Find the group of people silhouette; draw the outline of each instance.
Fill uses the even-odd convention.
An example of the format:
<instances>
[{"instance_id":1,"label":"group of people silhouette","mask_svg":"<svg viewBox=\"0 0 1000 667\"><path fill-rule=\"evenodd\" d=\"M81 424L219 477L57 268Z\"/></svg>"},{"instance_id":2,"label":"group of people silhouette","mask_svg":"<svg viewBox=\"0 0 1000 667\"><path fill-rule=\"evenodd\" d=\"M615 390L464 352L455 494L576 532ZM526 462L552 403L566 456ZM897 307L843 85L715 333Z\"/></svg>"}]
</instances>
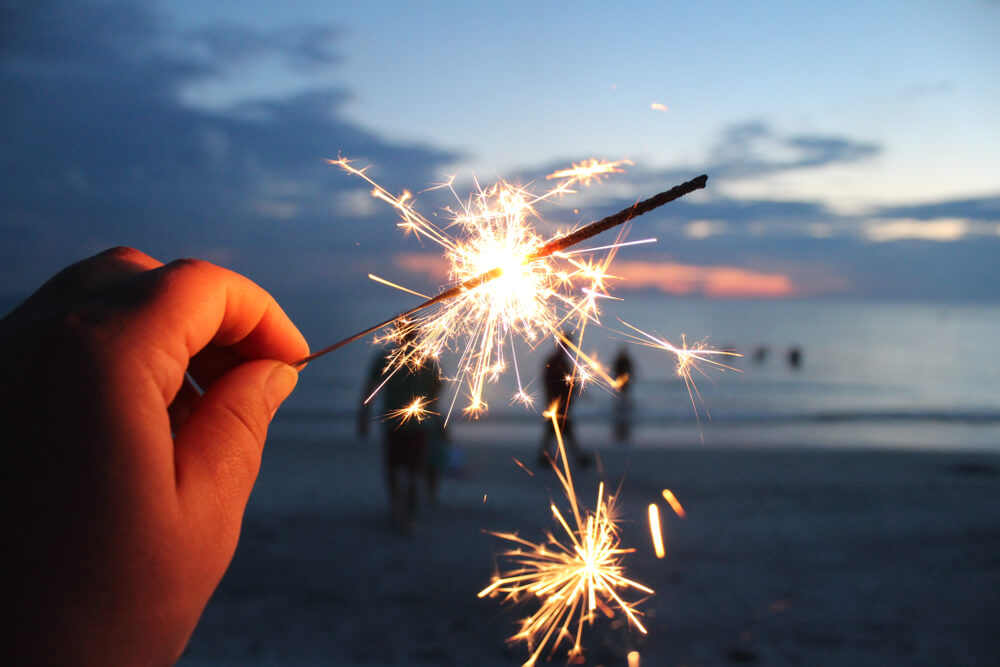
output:
<instances>
[{"instance_id":1,"label":"group of people silhouette","mask_svg":"<svg viewBox=\"0 0 1000 667\"><path fill-rule=\"evenodd\" d=\"M442 416L432 411L420 419L395 420L382 418L381 423L383 474L389 499L391 520L403 531L409 533L415 529L421 484L425 485L428 500L432 505L436 499L438 484L449 458L447 435ZM404 408L418 398L423 398L431 405L436 405L442 389L441 369L432 358L417 366L400 368L386 377L383 372L391 365L392 349L376 354L369 368L358 413L358 432L363 437L367 436L373 412L372 405L378 405L378 415L387 415ZM552 411L567 453L582 468L591 466L593 456L580 447L571 413L576 374L574 363L565 345L573 341L573 333L563 332L550 355L545 359L541 375L545 396L545 408ZM613 424L614 439L623 443L629 439L632 403L631 388L634 371L632 362L623 346L611 366L618 386ZM555 458L556 429L552 419L546 419L537 454L537 465L547 468ZM412 339L404 338L400 344L405 345Z\"/></svg>"}]
</instances>

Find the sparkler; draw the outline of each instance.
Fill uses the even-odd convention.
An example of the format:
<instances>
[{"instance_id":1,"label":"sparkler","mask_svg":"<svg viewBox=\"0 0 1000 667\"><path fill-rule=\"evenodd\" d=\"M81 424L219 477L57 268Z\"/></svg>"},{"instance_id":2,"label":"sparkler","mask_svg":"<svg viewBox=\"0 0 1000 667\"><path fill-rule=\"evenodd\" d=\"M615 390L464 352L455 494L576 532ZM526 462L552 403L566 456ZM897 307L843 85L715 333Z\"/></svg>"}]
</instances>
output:
<instances>
[{"instance_id":1,"label":"sparkler","mask_svg":"<svg viewBox=\"0 0 1000 667\"><path fill-rule=\"evenodd\" d=\"M367 181L373 187L372 194L395 207L402 218L398 226L441 245L449 262L452 286L412 308L305 357L293 365L300 366L389 325L397 326L381 339L400 343L390 361L387 376L406 366L417 367L429 358L436 358L456 340L464 339L456 380L466 380L469 404L465 411L475 415L487 408L482 396L484 384L497 378L506 368L506 343L517 334L533 344L565 328L582 330L588 321L597 321L599 298L607 296L606 283L614 278L606 272L618 246L613 244L603 262L578 257L583 251L567 249L707 185L705 174L572 232L546 241L528 224L537 203L572 191L568 187L575 183L587 184L607 174L619 172L626 161L603 163L592 160L549 176L563 179L550 191L538 196L502 181L488 188L478 188L467 201L460 200L461 210L452 212L452 223L442 229L414 210L409 192L395 197L344 158L330 162ZM530 405L531 398L519 382L515 399ZM378 281L414 294L411 290L373 276ZM462 233L452 236L447 228L457 226ZM459 395L456 390L448 415Z\"/></svg>"},{"instance_id":2,"label":"sparkler","mask_svg":"<svg viewBox=\"0 0 1000 667\"><path fill-rule=\"evenodd\" d=\"M488 533L518 545L502 555L514 565L514 569L496 576L490 585L477 594L480 598L505 593L505 600L517 601L526 596L538 601L540 605L536 612L520 622L520 629L509 641L526 641L532 654L523 667L532 667L550 643L550 656L564 642L573 642L568 651L570 659L582 655L582 632L585 624L593 624L598 609L610 618L614 616L616 606L643 635L647 632L639 619L638 603L628 601L618 592L632 588L652 596L653 590L624 576L623 556L635 550L621 547L613 494L605 494L603 482L599 483L595 508L590 512L579 505L558 422L556 407L554 404L544 415L552 421L557 441L557 461L551 461L570 507L572 526L554 502L549 506L561 530L559 539L549 531L545 543L533 543L512 533Z\"/></svg>"}]
</instances>

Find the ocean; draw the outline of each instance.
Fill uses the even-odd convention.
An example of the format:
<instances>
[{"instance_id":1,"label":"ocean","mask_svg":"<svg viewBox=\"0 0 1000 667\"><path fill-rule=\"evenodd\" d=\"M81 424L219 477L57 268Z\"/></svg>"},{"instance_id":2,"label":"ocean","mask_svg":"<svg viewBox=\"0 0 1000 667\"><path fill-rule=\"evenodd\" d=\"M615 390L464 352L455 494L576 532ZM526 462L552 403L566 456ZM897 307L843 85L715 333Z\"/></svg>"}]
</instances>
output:
<instances>
[{"instance_id":1,"label":"ocean","mask_svg":"<svg viewBox=\"0 0 1000 667\"><path fill-rule=\"evenodd\" d=\"M632 442L636 446L691 444L739 446L821 446L1000 451L1000 359L993 347L1000 334L1000 307L990 304L894 303L827 301L733 301L703 300L627 295L624 301L608 303L602 315L602 327L588 326L582 348L608 364L623 343L621 320L678 344L683 334L688 343L705 340L711 347L736 350L742 357L722 358L733 371L704 366L704 374L695 373L697 393L691 398L670 354L631 344L626 346L637 370L635 379ZM281 412L275 429L285 432L345 431L353 428L364 375L378 349L361 340L313 363L302 375L298 389ZM350 306L318 307L319 299L286 298L283 304L316 349L387 317L408 304L398 300L362 300ZM461 441L536 440L541 431L539 407L532 410L509 403L515 384L511 375L487 390L488 414L473 422L462 416L460 395L450 421ZM584 441L599 447L610 442L610 421L616 398L607 390L592 384L577 397L574 410ZM547 342L534 351L521 341L515 345L521 377L529 384L553 347ZM800 364L794 368L787 359L792 346L800 349ZM528 385L541 400L539 382Z\"/></svg>"},{"instance_id":2,"label":"ocean","mask_svg":"<svg viewBox=\"0 0 1000 667\"><path fill-rule=\"evenodd\" d=\"M824 300L702 300L650 295L632 296L623 291L624 300L606 303L599 326L588 326L582 349L608 364L623 343L623 321L678 344L683 334L688 343L706 340L710 347L733 350L745 356L722 359L733 371L704 366L705 374L694 373L697 391L692 401L669 353L630 344L626 346L635 366L631 443L644 448L683 445L845 447L1000 451L1000 356L994 346L1000 338L1000 304L894 303ZM327 432L340 438L354 431L363 378L378 351L368 339L358 341L311 364L276 419L272 432L323 438ZM403 297L359 298L350 303L334 302L321 293L279 295L279 300L316 350L413 305ZM512 374L486 390L489 412L475 421L462 416L460 395L449 424L458 442L481 443L514 441L536 442L542 430L540 411L509 403L515 387ZM607 389L591 384L575 399L574 410L584 443L597 447L610 444L615 397ZM515 344L519 369L528 389L542 400L537 374L553 345L547 342L534 351L521 340ZM787 361L792 346L801 350L801 364L795 369ZM0 300L7 313L19 299L8 296ZM455 365L444 359L446 372Z\"/></svg>"}]
</instances>

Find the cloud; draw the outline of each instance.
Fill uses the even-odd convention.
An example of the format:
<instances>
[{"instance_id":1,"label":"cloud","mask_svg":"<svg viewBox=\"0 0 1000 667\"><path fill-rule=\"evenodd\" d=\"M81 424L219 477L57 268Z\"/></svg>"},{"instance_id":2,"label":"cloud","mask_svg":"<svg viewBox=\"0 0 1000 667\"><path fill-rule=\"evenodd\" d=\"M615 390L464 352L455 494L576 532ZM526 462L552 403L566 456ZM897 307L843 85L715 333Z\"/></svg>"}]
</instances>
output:
<instances>
[{"instance_id":1,"label":"cloud","mask_svg":"<svg viewBox=\"0 0 1000 667\"><path fill-rule=\"evenodd\" d=\"M942 242L953 242L964 238L969 234L970 228L968 220L956 218L945 218L934 220L919 220L903 218L901 219L875 219L868 222L864 232L869 240L877 242L886 242L907 239L913 239Z\"/></svg>"},{"instance_id":2,"label":"cloud","mask_svg":"<svg viewBox=\"0 0 1000 667\"><path fill-rule=\"evenodd\" d=\"M852 163L871 158L879 154L883 148L877 143L852 140L841 136L814 134L781 135L772 128L770 124L757 120L731 125L722 132L720 138L710 152L709 160L703 169L717 178L734 179L756 178L774 173L817 168L835 164Z\"/></svg>"},{"instance_id":3,"label":"cloud","mask_svg":"<svg viewBox=\"0 0 1000 667\"><path fill-rule=\"evenodd\" d=\"M378 246L392 246L383 226L348 224L358 207L341 216L340 197L360 185L321 160L341 153L378 164L380 180L392 190L435 179L458 154L448 150L384 140L344 118L341 109L351 93L337 87L310 90L294 96L256 100L217 112L186 105L179 92L190 83L216 76L223 65L176 45L186 37L171 32L147 3L68 1L0 4L0 88L6 92L0 110L0 203L0 290L27 290L67 263L108 245L130 244L165 260L213 247L235 267L270 285L313 284L309 262L291 272L288 259L306 251L375 252ZM201 32L201 46L234 60L274 56L299 65L334 63L337 29L320 26L284 28L262 33L223 26Z\"/></svg>"},{"instance_id":4,"label":"cloud","mask_svg":"<svg viewBox=\"0 0 1000 667\"><path fill-rule=\"evenodd\" d=\"M880 208L875 213L876 217L893 218L910 218L918 220L931 220L943 218L960 218L969 220L1000 223L1000 196L954 199L938 202Z\"/></svg>"},{"instance_id":5,"label":"cloud","mask_svg":"<svg viewBox=\"0 0 1000 667\"><path fill-rule=\"evenodd\" d=\"M774 298L795 296L798 292L791 278L786 274L759 272L735 266L715 265L710 266L686 264L674 262L651 262L626 260L615 263L613 272L624 280L617 288L641 289L650 287L666 293L678 295L702 295L714 298Z\"/></svg>"},{"instance_id":6,"label":"cloud","mask_svg":"<svg viewBox=\"0 0 1000 667\"><path fill-rule=\"evenodd\" d=\"M342 32L338 27L321 25L291 25L264 31L238 25L226 23L213 25L191 32L188 40L193 47L204 49L208 58L213 61L222 61L228 64L243 62L268 56L278 56L294 67L309 68L339 63L343 60L335 48Z\"/></svg>"}]
</instances>

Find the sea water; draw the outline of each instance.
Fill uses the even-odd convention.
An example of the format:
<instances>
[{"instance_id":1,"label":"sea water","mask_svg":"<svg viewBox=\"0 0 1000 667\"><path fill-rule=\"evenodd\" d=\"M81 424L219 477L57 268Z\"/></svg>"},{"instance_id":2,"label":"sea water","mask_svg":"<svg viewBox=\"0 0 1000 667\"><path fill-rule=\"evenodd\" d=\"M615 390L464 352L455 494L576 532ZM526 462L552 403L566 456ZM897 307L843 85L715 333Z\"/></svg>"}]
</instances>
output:
<instances>
[{"instance_id":1,"label":"sea water","mask_svg":"<svg viewBox=\"0 0 1000 667\"><path fill-rule=\"evenodd\" d=\"M582 349L608 364L623 345L635 365L631 442L643 447L693 443L760 446L789 444L882 447L1000 450L1000 357L993 347L1000 334L1000 306L989 304L898 303L827 301L732 301L681 299L658 296L629 296L602 309L601 326L588 325ZM367 341L359 341L313 363L302 375L299 387L282 412L279 429L317 433L325 429L342 434L352 430L366 372L380 351ZM538 373L555 345L548 341L534 349L521 340L505 351L511 372L485 392L489 413L472 423L461 413L468 400L459 390L450 419L463 439L489 441L500 437L536 440L540 431L542 393ZM330 305L303 297L284 303L315 349L384 318L406 305L399 300L379 299ZM707 341L710 347L734 350L742 357L713 357L731 369L702 364L694 372L692 389L676 374L676 360L668 352L628 343L625 322L679 345L683 334L688 344ZM586 386L574 399L573 413L588 439L598 445L610 442L610 419L617 397L597 383ZM512 403L515 357L523 383L538 399L534 410ZM448 413L453 393L444 395L438 409ZM800 349L800 364L788 363L792 347ZM443 359L445 371L454 370L454 358Z\"/></svg>"}]
</instances>

